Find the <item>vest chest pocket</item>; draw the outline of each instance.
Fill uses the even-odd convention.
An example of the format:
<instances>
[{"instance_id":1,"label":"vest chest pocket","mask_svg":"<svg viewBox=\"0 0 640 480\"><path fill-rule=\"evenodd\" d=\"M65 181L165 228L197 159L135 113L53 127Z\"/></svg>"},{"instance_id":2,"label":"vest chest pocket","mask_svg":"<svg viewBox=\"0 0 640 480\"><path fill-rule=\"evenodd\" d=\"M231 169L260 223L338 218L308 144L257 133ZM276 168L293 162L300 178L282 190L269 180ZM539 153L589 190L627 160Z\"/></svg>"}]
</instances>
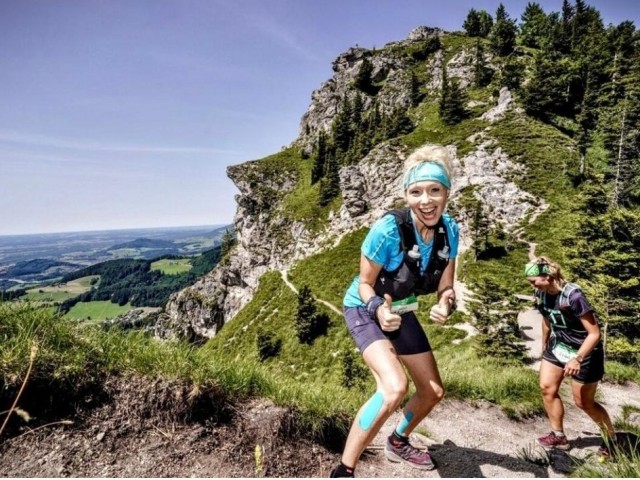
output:
<instances>
[{"instance_id":1,"label":"vest chest pocket","mask_svg":"<svg viewBox=\"0 0 640 480\"><path fill-rule=\"evenodd\" d=\"M553 325L555 327L563 329L567 329L567 324L563 314L560 310L555 310L547 309L547 311L550 321Z\"/></svg>"}]
</instances>

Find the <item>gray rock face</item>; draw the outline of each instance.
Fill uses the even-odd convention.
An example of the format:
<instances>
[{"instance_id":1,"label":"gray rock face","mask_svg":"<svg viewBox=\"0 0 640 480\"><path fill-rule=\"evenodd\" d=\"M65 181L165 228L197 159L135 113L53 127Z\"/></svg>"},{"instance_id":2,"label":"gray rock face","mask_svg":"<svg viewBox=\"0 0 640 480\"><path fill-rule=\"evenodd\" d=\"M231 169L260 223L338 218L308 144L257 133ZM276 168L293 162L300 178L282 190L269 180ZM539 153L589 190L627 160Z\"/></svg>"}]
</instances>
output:
<instances>
[{"instance_id":1,"label":"gray rock face","mask_svg":"<svg viewBox=\"0 0 640 480\"><path fill-rule=\"evenodd\" d=\"M480 117L483 120L487 120L490 122L494 122L504 117L504 115L512 106L512 96L509 90L504 86L500 91L497 105L486 112Z\"/></svg>"},{"instance_id":2,"label":"gray rock face","mask_svg":"<svg viewBox=\"0 0 640 480\"><path fill-rule=\"evenodd\" d=\"M409 89L408 60L395 52L400 47L423 42L428 38L442 35L440 30L427 27L418 27L412 31L406 40L399 42L391 42L379 50L370 50L358 47L354 47L337 57L332 66L334 73L333 77L324 83L312 93L311 104L301 120L299 136L294 143L303 149L306 154L311 154L313 145L320 131L329 132L334 118L338 114L341 102L345 96L352 101L357 93L361 94L363 102L363 113L368 112L375 100L381 113L389 114L399 107L407 108L410 104ZM382 85L375 96L357 90L354 83L365 59L372 64L371 78L373 83Z\"/></svg>"}]
</instances>

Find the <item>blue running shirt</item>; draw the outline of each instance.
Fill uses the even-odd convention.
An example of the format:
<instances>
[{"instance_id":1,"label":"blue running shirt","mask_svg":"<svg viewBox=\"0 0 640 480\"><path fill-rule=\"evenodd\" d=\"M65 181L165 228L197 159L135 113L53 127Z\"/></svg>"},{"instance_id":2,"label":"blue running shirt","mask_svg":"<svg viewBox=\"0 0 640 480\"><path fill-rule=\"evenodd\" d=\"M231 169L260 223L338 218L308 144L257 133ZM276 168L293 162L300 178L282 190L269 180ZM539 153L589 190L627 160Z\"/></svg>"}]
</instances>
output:
<instances>
[{"instance_id":1,"label":"blue running shirt","mask_svg":"<svg viewBox=\"0 0 640 480\"><path fill-rule=\"evenodd\" d=\"M400 236L394 215L388 214L377 220L372 226L361 247L361 252L365 257L389 271L397 269L403 261ZM451 250L450 259L456 258L458 252L459 236L459 228L454 219L447 214L443 214L442 218L446 229ZM358 292L360 280L359 275L354 278L346 293L342 302L345 307L356 307L365 305ZM420 234L414 230L422 259L430 259L433 241L425 243ZM426 268L428 262L422 261L421 266L421 274Z\"/></svg>"}]
</instances>

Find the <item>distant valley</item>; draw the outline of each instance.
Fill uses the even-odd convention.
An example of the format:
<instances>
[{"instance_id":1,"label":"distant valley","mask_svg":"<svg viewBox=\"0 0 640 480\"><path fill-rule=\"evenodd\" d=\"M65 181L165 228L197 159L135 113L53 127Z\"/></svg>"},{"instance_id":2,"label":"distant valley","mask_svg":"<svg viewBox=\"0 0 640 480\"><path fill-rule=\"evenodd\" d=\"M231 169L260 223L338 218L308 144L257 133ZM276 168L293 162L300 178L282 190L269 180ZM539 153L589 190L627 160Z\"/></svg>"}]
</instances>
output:
<instances>
[{"instance_id":1,"label":"distant valley","mask_svg":"<svg viewBox=\"0 0 640 480\"><path fill-rule=\"evenodd\" d=\"M126 259L140 259L149 260L166 256L196 256L219 245L223 235L229 227L228 225L139 229L28 235L0 236L0 292L46 284L89 266L111 260Z\"/></svg>"}]
</instances>

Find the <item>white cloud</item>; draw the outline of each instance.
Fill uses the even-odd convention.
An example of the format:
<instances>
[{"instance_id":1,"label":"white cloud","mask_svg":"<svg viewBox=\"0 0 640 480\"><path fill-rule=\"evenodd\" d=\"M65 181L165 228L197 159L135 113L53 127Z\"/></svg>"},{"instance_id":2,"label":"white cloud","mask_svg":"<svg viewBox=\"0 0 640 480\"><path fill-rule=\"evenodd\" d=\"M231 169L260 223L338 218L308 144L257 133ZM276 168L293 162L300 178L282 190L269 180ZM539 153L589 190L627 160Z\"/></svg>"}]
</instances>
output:
<instances>
[{"instance_id":1,"label":"white cloud","mask_svg":"<svg viewBox=\"0 0 640 480\"><path fill-rule=\"evenodd\" d=\"M199 153L233 155L244 156L248 152L234 150L200 147L129 145L108 144L97 142L90 140L53 137L39 134L29 133L0 129L0 142L10 143L30 146L62 148L62 149L92 151L130 153L153 153L162 154L191 153Z\"/></svg>"}]
</instances>

